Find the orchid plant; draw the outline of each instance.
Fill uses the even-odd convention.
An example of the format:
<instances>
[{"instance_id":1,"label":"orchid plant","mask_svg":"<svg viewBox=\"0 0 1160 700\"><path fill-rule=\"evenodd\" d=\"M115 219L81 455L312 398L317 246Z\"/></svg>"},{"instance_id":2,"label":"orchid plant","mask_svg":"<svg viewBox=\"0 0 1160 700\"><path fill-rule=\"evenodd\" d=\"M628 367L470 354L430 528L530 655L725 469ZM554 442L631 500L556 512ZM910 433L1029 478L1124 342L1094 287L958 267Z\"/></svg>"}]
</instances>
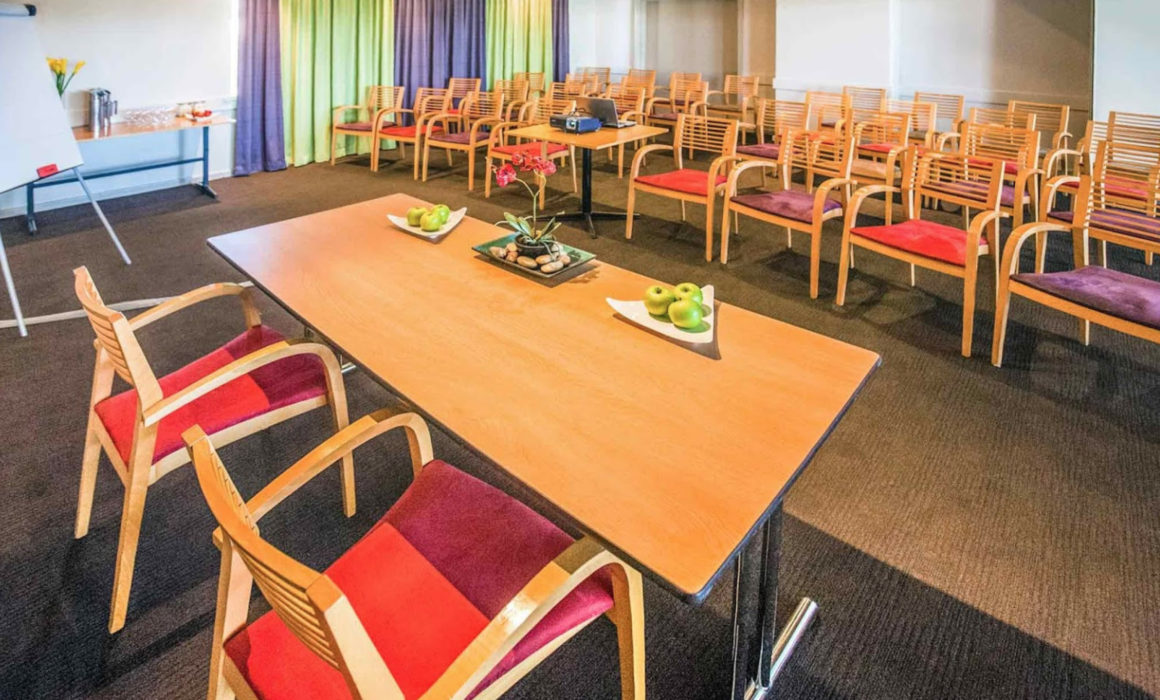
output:
<instances>
[{"instance_id":1,"label":"orchid plant","mask_svg":"<svg viewBox=\"0 0 1160 700\"><path fill-rule=\"evenodd\" d=\"M501 188L506 187L513 182L520 182L533 198L531 217L518 217L510 213L504 213L506 222L529 244L547 244L555 241L554 232L561 224L552 218L546 226L540 229L538 224L539 204L548 177L558 171L555 163L549 159L516 152L510 161L499 168L493 168L497 183ZM518 172L532 173L536 185L535 189L525 180L519 177Z\"/></svg>"}]
</instances>

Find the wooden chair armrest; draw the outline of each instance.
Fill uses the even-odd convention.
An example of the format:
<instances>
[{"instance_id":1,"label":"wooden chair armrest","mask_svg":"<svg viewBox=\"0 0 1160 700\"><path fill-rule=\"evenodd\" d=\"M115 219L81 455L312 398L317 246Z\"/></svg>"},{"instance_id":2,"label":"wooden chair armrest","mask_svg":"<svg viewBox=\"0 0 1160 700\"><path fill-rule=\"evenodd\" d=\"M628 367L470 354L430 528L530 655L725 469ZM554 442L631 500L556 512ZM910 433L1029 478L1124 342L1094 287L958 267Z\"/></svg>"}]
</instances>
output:
<instances>
[{"instance_id":1,"label":"wooden chair armrest","mask_svg":"<svg viewBox=\"0 0 1160 700\"><path fill-rule=\"evenodd\" d=\"M1041 209L1037 213L1040 220L1045 219L1048 213L1052 210L1053 204L1059 189L1065 184L1074 183L1078 184L1083 179L1079 176L1069 175L1062 175L1047 179L1044 183L1041 190L1039 204Z\"/></svg>"},{"instance_id":2,"label":"wooden chair armrest","mask_svg":"<svg viewBox=\"0 0 1160 700\"><path fill-rule=\"evenodd\" d=\"M640 123L647 119L647 115L646 112L633 110L620 115L620 120L633 121Z\"/></svg>"},{"instance_id":3,"label":"wooden chair armrest","mask_svg":"<svg viewBox=\"0 0 1160 700\"><path fill-rule=\"evenodd\" d=\"M781 163L765 160L745 160L737 159L741 161L739 165L732 169L727 183L726 196L731 197L737 194L738 190L737 184L742 173L757 168L765 168L776 169L781 167Z\"/></svg>"},{"instance_id":4,"label":"wooden chair armrest","mask_svg":"<svg viewBox=\"0 0 1160 700\"><path fill-rule=\"evenodd\" d=\"M361 111L367 107L363 105L342 105L333 108L332 112L333 118L333 125L338 125L338 118L340 114L346 111L357 110Z\"/></svg>"},{"instance_id":5,"label":"wooden chair armrest","mask_svg":"<svg viewBox=\"0 0 1160 700\"><path fill-rule=\"evenodd\" d=\"M1002 256L1000 271L1009 276L1017 274L1020 250L1028 238L1039 233L1051 233L1055 232L1072 233L1072 227L1067 225L1043 222L1035 222L1022 225L1013 231L1010 235Z\"/></svg>"},{"instance_id":6,"label":"wooden chair armrest","mask_svg":"<svg viewBox=\"0 0 1160 700\"><path fill-rule=\"evenodd\" d=\"M632 163L631 172L631 180L635 180L638 175L644 156L650 152L665 151L674 152L673 145L659 144L653 144L638 150L635 155Z\"/></svg>"},{"instance_id":7,"label":"wooden chair armrest","mask_svg":"<svg viewBox=\"0 0 1160 700\"><path fill-rule=\"evenodd\" d=\"M716 189L716 178L723 168L727 171L730 166L734 163L743 160L735 155L723 155L717 157L711 162L707 176L710 192Z\"/></svg>"},{"instance_id":8,"label":"wooden chair armrest","mask_svg":"<svg viewBox=\"0 0 1160 700\"><path fill-rule=\"evenodd\" d=\"M477 141L478 134L482 127L490 126L494 128L499 125L504 123L503 119L499 117L488 117L477 120L471 127L471 135L470 139L473 144Z\"/></svg>"},{"instance_id":9,"label":"wooden chair armrest","mask_svg":"<svg viewBox=\"0 0 1160 700\"><path fill-rule=\"evenodd\" d=\"M328 385L332 387L342 382L340 366L333 352L327 346L302 338L274 343L255 351L224 366L173 394L165 397L143 408L142 415L145 426L155 425L173 412L212 391L258 368L288 357L306 354L313 354L320 358L326 367Z\"/></svg>"},{"instance_id":10,"label":"wooden chair armrest","mask_svg":"<svg viewBox=\"0 0 1160 700\"><path fill-rule=\"evenodd\" d=\"M456 691L470 691L565 597L600 569L609 566L628 567L593 539L586 537L575 542L537 573L505 606L461 653L423 697L462 697Z\"/></svg>"},{"instance_id":11,"label":"wooden chair armrest","mask_svg":"<svg viewBox=\"0 0 1160 700\"><path fill-rule=\"evenodd\" d=\"M232 283L214 283L187 292L146 310L129 320L129 326L134 331L181 310L210 299L223 296L236 295L240 300L247 327L255 327L261 324L260 314L253 302L251 286Z\"/></svg>"},{"instance_id":12,"label":"wooden chair armrest","mask_svg":"<svg viewBox=\"0 0 1160 700\"><path fill-rule=\"evenodd\" d=\"M1055 148L1048 153L1044 158L1044 165L1043 170L1046 177L1053 177L1055 173L1055 169L1056 161L1067 156L1083 157L1083 153L1080 149L1060 148Z\"/></svg>"},{"instance_id":13,"label":"wooden chair armrest","mask_svg":"<svg viewBox=\"0 0 1160 700\"><path fill-rule=\"evenodd\" d=\"M670 106L673 104L672 100L668 98L655 97L648 100L645 107L645 113L651 115L657 105L665 104Z\"/></svg>"},{"instance_id":14,"label":"wooden chair armrest","mask_svg":"<svg viewBox=\"0 0 1160 700\"><path fill-rule=\"evenodd\" d=\"M705 93L703 102L709 103L712 96L716 95L720 95L723 99L725 94L722 90L710 90Z\"/></svg>"},{"instance_id":15,"label":"wooden chair armrest","mask_svg":"<svg viewBox=\"0 0 1160 700\"><path fill-rule=\"evenodd\" d=\"M953 141L957 145L960 141L960 135L957 130L940 134L936 142L935 150L939 152L944 152L947 144Z\"/></svg>"},{"instance_id":16,"label":"wooden chair armrest","mask_svg":"<svg viewBox=\"0 0 1160 700\"><path fill-rule=\"evenodd\" d=\"M901 193L901 188L893 185L871 185L859 188L857 188L847 204L846 217L846 228L854 228L857 220L857 215L864 200L872 195L882 193Z\"/></svg>"},{"instance_id":17,"label":"wooden chair armrest","mask_svg":"<svg viewBox=\"0 0 1160 700\"><path fill-rule=\"evenodd\" d=\"M839 187L851 184L855 182L849 178L836 177L828 179L816 188L813 209L813 216L812 220L815 224L821 221L824 214L824 206L830 192Z\"/></svg>"},{"instance_id":18,"label":"wooden chair armrest","mask_svg":"<svg viewBox=\"0 0 1160 700\"><path fill-rule=\"evenodd\" d=\"M407 434L414 474L418 475L424 465L433 460L433 452L429 430L424 420L415 413L394 414L390 409L381 409L357 420L313 449L263 488L246 503L255 522L316 476L363 444L395 428L404 428Z\"/></svg>"}]
</instances>

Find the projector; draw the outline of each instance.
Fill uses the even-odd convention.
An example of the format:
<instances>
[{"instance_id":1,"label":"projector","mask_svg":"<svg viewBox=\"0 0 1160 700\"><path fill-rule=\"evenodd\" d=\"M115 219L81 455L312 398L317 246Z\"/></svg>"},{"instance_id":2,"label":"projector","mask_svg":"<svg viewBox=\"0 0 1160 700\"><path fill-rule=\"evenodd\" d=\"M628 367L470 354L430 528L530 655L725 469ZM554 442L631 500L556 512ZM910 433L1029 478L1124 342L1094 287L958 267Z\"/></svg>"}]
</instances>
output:
<instances>
[{"instance_id":1,"label":"projector","mask_svg":"<svg viewBox=\"0 0 1160 700\"><path fill-rule=\"evenodd\" d=\"M579 134L597 131L602 127L602 120L593 117L573 114L566 115L554 115L550 117L550 126L557 129L570 133L575 133Z\"/></svg>"}]
</instances>

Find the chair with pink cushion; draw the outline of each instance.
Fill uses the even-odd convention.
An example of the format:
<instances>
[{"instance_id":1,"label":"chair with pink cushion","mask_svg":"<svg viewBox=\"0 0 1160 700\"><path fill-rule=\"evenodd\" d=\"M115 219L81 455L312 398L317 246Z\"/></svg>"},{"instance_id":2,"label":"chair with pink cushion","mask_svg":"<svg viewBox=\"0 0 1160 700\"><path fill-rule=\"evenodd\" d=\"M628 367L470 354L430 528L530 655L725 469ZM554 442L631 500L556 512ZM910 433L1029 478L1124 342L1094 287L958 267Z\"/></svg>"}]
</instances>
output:
<instances>
[{"instance_id":1,"label":"chair with pink cushion","mask_svg":"<svg viewBox=\"0 0 1160 700\"><path fill-rule=\"evenodd\" d=\"M1160 252L1160 148L1107 141L1100 143L1091 175L1083 175L1079 181L1072 211L1054 210L1048 220L1022 226L1013 231L1004 252L999 283L991 363L1001 367L1011 295L1020 296L1079 318L1081 341L1086 345L1090 340L1091 322L1160 344L1160 282L1088 263L1089 238L1142 250L1148 253ZM1065 271L1019 273L1020 250L1030 237L1040 238L1051 233L1071 234L1074 268Z\"/></svg>"},{"instance_id":2,"label":"chair with pink cushion","mask_svg":"<svg viewBox=\"0 0 1160 700\"><path fill-rule=\"evenodd\" d=\"M744 161L757 160L773 165L779 163L780 145L783 135L789 131L802 132L808 130L810 121L811 108L808 103L764 98L757 100L756 115L756 127L757 143L738 145L736 152L738 158ZM762 186L766 186L766 178L771 173L781 177L781 170L766 167L761 170Z\"/></svg>"},{"instance_id":3,"label":"chair with pink cushion","mask_svg":"<svg viewBox=\"0 0 1160 700\"><path fill-rule=\"evenodd\" d=\"M847 207L839 266L837 305L844 306L853 247L858 247L917 266L963 279L963 305L962 354L967 357L971 355L978 262L979 257L995 251L997 272L999 203L1003 182L1003 165L1001 161L975 164L969 157L929 152L919 158L916 147L911 146L905 153L900 185L873 185L856 190ZM907 219L899 223L874 226L857 226L859 210L868 196L884 192L889 200L899 193L907 209ZM921 219L922 208L914 206L924 198L936 203L942 201L977 211L967 230Z\"/></svg>"},{"instance_id":4,"label":"chair with pink cushion","mask_svg":"<svg viewBox=\"0 0 1160 700\"><path fill-rule=\"evenodd\" d=\"M339 430L347 424L346 398L338 360L326 346L312 342L287 340L262 323L248 287L232 284L212 284L173 298L130 319L105 305L86 268L75 269L75 291L95 333L96 359L85 442L74 536L81 538L88 533L99 460L103 451L125 487L108 631L117 632L125 622L146 493L149 485L190 460L181 443L181 433L192 425L201 424L222 446L314 409L330 405L332 420ZM157 378L137 341L136 331L178 311L208 299L233 295L241 301L246 330L227 344L172 373ZM356 511L352 460L345 459L342 471L345 512L350 516ZM112 394L114 379L119 376L131 389Z\"/></svg>"},{"instance_id":5,"label":"chair with pink cushion","mask_svg":"<svg viewBox=\"0 0 1160 700\"><path fill-rule=\"evenodd\" d=\"M835 190L847 192L851 183L850 172L854 144L851 138L835 144L811 137L810 132L790 131L783 135L778 161L772 166L765 161L753 160L738 165L729 176L722 221L721 262L727 264L731 212L786 228L790 231L801 231L811 236L809 296L816 299L818 294L821 236L825 222L843 216L842 203L829 196ZM758 168L780 168L780 191L738 194L738 180L746 170ZM790 188L788 173L796 162L798 168L810 167L810 171L828 177L817 189L810 192Z\"/></svg>"},{"instance_id":6,"label":"chair with pink cushion","mask_svg":"<svg viewBox=\"0 0 1160 700\"><path fill-rule=\"evenodd\" d=\"M497 698L564 643L603 615L617 627L623 699L645 698L643 601L640 575L590 538L576 540L511 496L434 458L427 424L416 414L391 415L386 409L361 418L311 451L246 502L241 498L208 437L196 426L184 434L204 497L220 527L213 535L222 555L210 665L209 698L238 696L263 700L349 698ZM406 431L415 479L397 503L356 543L323 571L312 570L259 536L258 521L306 483L357 448L396 428ZM254 582L273 610L250 621L248 612Z\"/></svg>"},{"instance_id":7,"label":"chair with pink cushion","mask_svg":"<svg viewBox=\"0 0 1160 700\"><path fill-rule=\"evenodd\" d=\"M331 157L330 164L335 165L337 154L338 136L354 137L361 139L373 139L374 124L379 120L380 114L394 110L403 106L405 87L399 86L371 86L367 91L366 103L359 105L345 105L334 108L332 118ZM353 121L343 121L345 115L354 111L357 118ZM394 122L387 120L379 126L393 126Z\"/></svg>"},{"instance_id":8,"label":"chair with pink cushion","mask_svg":"<svg viewBox=\"0 0 1160 700\"><path fill-rule=\"evenodd\" d=\"M686 202L692 202L706 206L706 261L713 261L713 228L715 199L724 193L729 171L736 158L736 147L738 122L734 120L696 116L682 113L678 116L672 145L654 144L637 151L632 165L627 205L626 240L632 237L636 195L638 191L680 200L682 222L686 220ZM647 154L669 150L673 155L675 169L655 174L641 175L640 171ZM686 150L691 154L697 151L707 151L715 156L707 171L685 167L683 154Z\"/></svg>"}]
</instances>

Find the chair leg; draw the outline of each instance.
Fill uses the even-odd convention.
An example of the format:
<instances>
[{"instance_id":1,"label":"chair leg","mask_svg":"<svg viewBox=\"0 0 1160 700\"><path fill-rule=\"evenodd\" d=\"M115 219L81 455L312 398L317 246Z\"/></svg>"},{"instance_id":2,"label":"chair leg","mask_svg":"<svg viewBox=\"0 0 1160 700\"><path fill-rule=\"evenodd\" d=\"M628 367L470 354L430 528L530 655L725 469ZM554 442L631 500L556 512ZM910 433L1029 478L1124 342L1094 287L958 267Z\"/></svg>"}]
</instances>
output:
<instances>
[{"instance_id":1,"label":"chair leg","mask_svg":"<svg viewBox=\"0 0 1160 700\"><path fill-rule=\"evenodd\" d=\"M101 453L101 446L95 427L96 421L100 420L95 411L90 409L83 454L81 475L74 531L74 537L80 539L87 535L89 528L92 504L95 491L95 485Z\"/></svg>"},{"instance_id":2,"label":"chair leg","mask_svg":"<svg viewBox=\"0 0 1160 700\"><path fill-rule=\"evenodd\" d=\"M338 379L331 382L328 388L330 393L329 400L334 428L336 433L346 428L349 424L349 417L345 387L340 373ZM348 517L354 516L357 508L356 485L353 458L353 453L349 452L342 458L341 477L344 513Z\"/></svg>"},{"instance_id":3,"label":"chair leg","mask_svg":"<svg viewBox=\"0 0 1160 700\"><path fill-rule=\"evenodd\" d=\"M687 214L686 211L686 203L684 200L680 200L681 216L681 221L685 223Z\"/></svg>"},{"instance_id":4,"label":"chair leg","mask_svg":"<svg viewBox=\"0 0 1160 700\"><path fill-rule=\"evenodd\" d=\"M1045 233L1040 232L1035 235L1035 271L1038 273L1043 273L1045 269L1045 264L1047 237Z\"/></svg>"},{"instance_id":5,"label":"chair leg","mask_svg":"<svg viewBox=\"0 0 1160 700\"><path fill-rule=\"evenodd\" d=\"M492 159L489 154L485 161L485 198L490 198L492 177L492 167L493 169Z\"/></svg>"},{"instance_id":6,"label":"chair leg","mask_svg":"<svg viewBox=\"0 0 1160 700\"><path fill-rule=\"evenodd\" d=\"M1007 329L1010 303L1009 280L1005 278L997 282L998 287L994 326L991 364L996 367L1001 367L1003 358L1005 339Z\"/></svg>"},{"instance_id":7,"label":"chair leg","mask_svg":"<svg viewBox=\"0 0 1160 700\"><path fill-rule=\"evenodd\" d=\"M475 167L476 153L474 148L468 151L468 185L469 191L474 191L475 171Z\"/></svg>"},{"instance_id":8,"label":"chair leg","mask_svg":"<svg viewBox=\"0 0 1160 700\"><path fill-rule=\"evenodd\" d=\"M252 577L240 557L227 542L222 550L210 665L210 673L207 700L233 700L236 696L224 676L223 669L225 661L224 642L244 626L248 616L249 603L252 591Z\"/></svg>"},{"instance_id":9,"label":"chair leg","mask_svg":"<svg viewBox=\"0 0 1160 700\"><path fill-rule=\"evenodd\" d=\"M1153 251L1145 251L1145 263L1150 266L1154 264L1154 255Z\"/></svg>"},{"instance_id":10,"label":"chair leg","mask_svg":"<svg viewBox=\"0 0 1160 700\"><path fill-rule=\"evenodd\" d=\"M429 141L424 144L422 155L422 181L427 183L428 175L428 170L430 154L430 143Z\"/></svg>"},{"instance_id":11,"label":"chair leg","mask_svg":"<svg viewBox=\"0 0 1160 700\"><path fill-rule=\"evenodd\" d=\"M575 147L571 147L569 158L573 189L573 194L579 191L576 168L576 160Z\"/></svg>"},{"instance_id":12,"label":"chair leg","mask_svg":"<svg viewBox=\"0 0 1160 700\"><path fill-rule=\"evenodd\" d=\"M332 129L330 148L331 153L330 156L330 165L333 166L336 164L336 154L337 132Z\"/></svg>"},{"instance_id":13,"label":"chair leg","mask_svg":"<svg viewBox=\"0 0 1160 700\"><path fill-rule=\"evenodd\" d=\"M618 179L623 179L624 173L624 150L625 152L624 144L620 144L618 147Z\"/></svg>"},{"instance_id":14,"label":"chair leg","mask_svg":"<svg viewBox=\"0 0 1160 700\"><path fill-rule=\"evenodd\" d=\"M445 149L446 158L447 160L447 164L449 167L453 167L453 154L451 149Z\"/></svg>"},{"instance_id":15,"label":"chair leg","mask_svg":"<svg viewBox=\"0 0 1160 700\"><path fill-rule=\"evenodd\" d=\"M810 299L818 299L819 289L820 257L821 239L821 234L820 230L813 233L810 237Z\"/></svg>"},{"instance_id":16,"label":"chair leg","mask_svg":"<svg viewBox=\"0 0 1160 700\"><path fill-rule=\"evenodd\" d=\"M611 566L611 575L613 587L614 606L609 615L617 628L622 700L646 700L645 678L645 636L642 577L638 572L621 566Z\"/></svg>"},{"instance_id":17,"label":"chair leg","mask_svg":"<svg viewBox=\"0 0 1160 700\"><path fill-rule=\"evenodd\" d=\"M625 237L627 239L631 239L633 230L635 198L635 189L630 181L626 209L627 210Z\"/></svg>"},{"instance_id":18,"label":"chair leg","mask_svg":"<svg viewBox=\"0 0 1160 700\"><path fill-rule=\"evenodd\" d=\"M839 307L844 305L848 280L849 276L849 271L851 267L852 244L848 232L845 232L841 244L839 265L838 282L836 297L836 303Z\"/></svg>"},{"instance_id":19,"label":"chair leg","mask_svg":"<svg viewBox=\"0 0 1160 700\"><path fill-rule=\"evenodd\" d=\"M1102 267L1107 267L1107 242L1104 240L1099 240L1097 247L1097 258L1098 264Z\"/></svg>"},{"instance_id":20,"label":"chair leg","mask_svg":"<svg viewBox=\"0 0 1160 700\"><path fill-rule=\"evenodd\" d=\"M371 139L373 144L371 151L371 170L373 173L378 171L380 158L381 142L379 138L375 137Z\"/></svg>"},{"instance_id":21,"label":"chair leg","mask_svg":"<svg viewBox=\"0 0 1160 700\"><path fill-rule=\"evenodd\" d=\"M129 463L123 503L108 629L111 634L121 630L125 623L137 550L156 435L156 427L138 429Z\"/></svg>"},{"instance_id":22,"label":"chair leg","mask_svg":"<svg viewBox=\"0 0 1160 700\"><path fill-rule=\"evenodd\" d=\"M706 210L706 218L705 223L706 229L705 233L706 239L706 261L713 261L714 219L714 207L716 194L711 190L705 202Z\"/></svg>"},{"instance_id":23,"label":"chair leg","mask_svg":"<svg viewBox=\"0 0 1160 700\"><path fill-rule=\"evenodd\" d=\"M722 226L721 237L721 262L723 266L728 263L728 244L731 227L729 202L727 201L724 206Z\"/></svg>"},{"instance_id":24,"label":"chair leg","mask_svg":"<svg viewBox=\"0 0 1160 700\"><path fill-rule=\"evenodd\" d=\"M973 330L977 275L977 260L973 261L968 261L964 285L962 333L962 355L970 358L972 350Z\"/></svg>"},{"instance_id":25,"label":"chair leg","mask_svg":"<svg viewBox=\"0 0 1160 700\"><path fill-rule=\"evenodd\" d=\"M420 171L419 173L422 149L418 139L414 144L414 150L415 152L413 160L413 180L419 180Z\"/></svg>"},{"instance_id":26,"label":"chair leg","mask_svg":"<svg viewBox=\"0 0 1160 700\"><path fill-rule=\"evenodd\" d=\"M916 284L916 265L912 264L910 266L910 286L915 288Z\"/></svg>"}]
</instances>

